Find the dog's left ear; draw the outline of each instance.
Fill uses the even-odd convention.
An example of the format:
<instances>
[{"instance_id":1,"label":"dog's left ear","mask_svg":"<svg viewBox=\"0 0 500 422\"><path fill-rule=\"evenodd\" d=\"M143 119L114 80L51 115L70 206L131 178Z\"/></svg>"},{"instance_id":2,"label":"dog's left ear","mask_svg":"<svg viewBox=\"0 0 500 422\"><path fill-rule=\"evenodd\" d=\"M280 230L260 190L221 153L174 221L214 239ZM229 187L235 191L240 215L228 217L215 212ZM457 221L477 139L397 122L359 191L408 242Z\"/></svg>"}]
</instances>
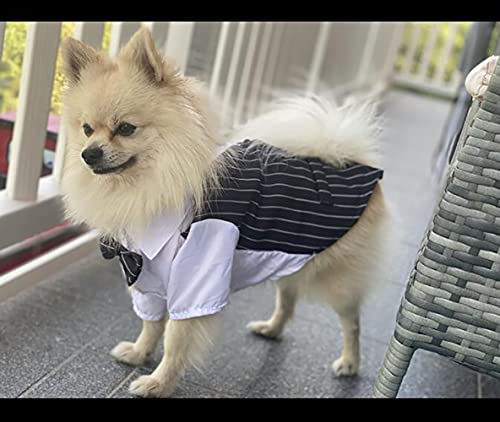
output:
<instances>
[{"instance_id":1,"label":"dog's left ear","mask_svg":"<svg viewBox=\"0 0 500 422\"><path fill-rule=\"evenodd\" d=\"M150 30L145 27L143 27L135 33L130 40L120 52L118 58L126 61L136 66L142 71L144 72L151 82L158 84L164 82L168 75L166 75L163 59L157 50L154 43Z\"/></svg>"}]
</instances>

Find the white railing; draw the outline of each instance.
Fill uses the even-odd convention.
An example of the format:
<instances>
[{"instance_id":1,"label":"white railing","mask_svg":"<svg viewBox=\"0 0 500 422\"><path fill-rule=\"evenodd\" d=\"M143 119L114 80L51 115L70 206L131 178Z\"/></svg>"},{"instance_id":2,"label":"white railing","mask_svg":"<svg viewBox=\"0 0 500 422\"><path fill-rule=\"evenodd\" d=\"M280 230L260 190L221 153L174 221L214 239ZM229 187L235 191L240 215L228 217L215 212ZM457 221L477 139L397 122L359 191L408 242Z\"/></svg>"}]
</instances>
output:
<instances>
[{"instance_id":1,"label":"white railing","mask_svg":"<svg viewBox=\"0 0 500 422\"><path fill-rule=\"evenodd\" d=\"M313 93L321 89L333 90L340 95L360 89L380 88L390 79L397 49L401 39L403 23L375 23L203 22L147 22L159 49L173 58L186 73L206 79L211 94L216 95L222 100L222 113L228 125L241 123L256 114L276 89L292 89ZM39 178L61 29L61 23L30 23L24 56L17 114L13 137L11 159L8 170L6 190L0 191L0 250L59 224L63 221L58 193L58 182L62 176L66 139L65 129L61 127L58 135L53 174ZM96 248L97 233L90 232L0 277L0 300L5 298L63 268ZM113 22L112 26L109 53L114 56L140 26L140 22ZM85 22L75 24L75 37L98 48L102 46L105 25L101 22ZM0 54L2 49L5 24L0 22Z\"/></svg>"},{"instance_id":2,"label":"white railing","mask_svg":"<svg viewBox=\"0 0 500 422\"><path fill-rule=\"evenodd\" d=\"M463 39L469 23L459 22L433 22L429 23L419 22L406 23L405 36L401 38L395 70L394 81L399 85L452 98L456 96L462 76L456 66L460 58L461 50L455 46L458 37ZM463 40L457 44L463 47Z\"/></svg>"}]
</instances>

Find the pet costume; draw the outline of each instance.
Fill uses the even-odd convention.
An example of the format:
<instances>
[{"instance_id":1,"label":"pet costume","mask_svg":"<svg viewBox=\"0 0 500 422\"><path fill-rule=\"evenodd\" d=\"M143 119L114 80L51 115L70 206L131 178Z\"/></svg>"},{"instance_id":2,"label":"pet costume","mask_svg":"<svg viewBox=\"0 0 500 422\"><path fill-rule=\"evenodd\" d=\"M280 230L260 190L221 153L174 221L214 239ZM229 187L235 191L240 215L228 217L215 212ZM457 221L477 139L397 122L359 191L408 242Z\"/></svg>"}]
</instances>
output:
<instances>
[{"instance_id":1,"label":"pet costume","mask_svg":"<svg viewBox=\"0 0 500 422\"><path fill-rule=\"evenodd\" d=\"M106 260L118 256L127 282L131 287L134 310L142 320L161 320L168 311L169 319L176 320L213 314L222 310L228 303L230 293L268 280L276 280L295 273L317 254L331 246L346 233L359 219L367 205L376 185L383 175L383 171L369 166L353 163L340 169L317 158L292 157L279 149L259 141L247 140L229 147L225 152L227 164L219 176L219 183L209 187L207 197L200 212L194 215L190 204L183 213L158 216L142 235L117 241L101 239L101 252Z\"/></svg>"}]
</instances>

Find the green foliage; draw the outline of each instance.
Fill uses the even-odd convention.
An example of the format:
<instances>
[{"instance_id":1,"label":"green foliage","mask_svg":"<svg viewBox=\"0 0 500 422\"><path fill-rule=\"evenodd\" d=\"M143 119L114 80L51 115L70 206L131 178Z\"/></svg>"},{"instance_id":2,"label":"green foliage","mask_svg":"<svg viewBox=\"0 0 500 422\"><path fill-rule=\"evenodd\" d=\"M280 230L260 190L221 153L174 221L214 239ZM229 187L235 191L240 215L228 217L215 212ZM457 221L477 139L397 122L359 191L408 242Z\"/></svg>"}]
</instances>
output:
<instances>
[{"instance_id":1,"label":"green foliage","mask_svg":"<svg viewBox=\"0 0 500 422\"><path fill-rule=\"evenodd\" d=\"M8 22L6 26L4 43L2 57L0 64L0 112L11 111L16 110L18 98L23 57L26 41L28 26L28 22ZM57 57L50 111L51 113L60 115L61 111L61 104L64 87L64 79L61 70L62 61L60 48ZM67 37L73 35L75 26L74 22L63 22L61 30L61 41ZM109 48L111 26L111 22L105 23L105 31L103 39L103 49Z\"/></svg>"},{"instance_id":2,"label":"green foliage","mask_svg":"<svg viewBox=\"0 0 500 422\"><path fill-rule=\"evenodd\" d=\"M450 33L450 23L422 22L407 22L403 35L403 39L399 49L396 61L395 68L399 70L406 66L410 65L410 73L415 74L419 72L424 56L427 52L427 42L431 34L434 25L439 25L439 30L434 48L430 53L429 64L425 77L429 79L433 78L443 59L443 55L446 44L450 37L453 36L450 59L446 64L444 75L444 82L450 82L454 72L457 66L464 43L466 34L470 26L471 22L460 22L458 30L454 35ZM412 58L407 57L413 35L415 30L421 30L420 35ZM410 58L411 62L407 63Z\"/></svg>"}]
</instances>

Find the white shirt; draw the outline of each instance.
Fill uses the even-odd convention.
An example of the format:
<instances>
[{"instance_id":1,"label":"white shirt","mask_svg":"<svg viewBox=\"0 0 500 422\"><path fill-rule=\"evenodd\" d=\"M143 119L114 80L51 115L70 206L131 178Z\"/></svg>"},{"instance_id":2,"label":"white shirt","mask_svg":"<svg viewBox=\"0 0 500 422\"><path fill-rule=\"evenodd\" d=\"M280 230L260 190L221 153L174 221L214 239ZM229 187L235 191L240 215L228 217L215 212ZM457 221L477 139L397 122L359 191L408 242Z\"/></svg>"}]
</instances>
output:
<instances>
[{"instance_id":1,"label":"white shirt","mask_svg":"<svg viewBox=\"0 0 500 422\"><path fill-rule=\"evenodd\" d=\"M229 302L230 293L267 280L276 280L300 270L314 255L290 254L278 251L263 251L237 250L239 232L236 226L226 221L215 219L205 220L191 224L189 236L185 239L180 234L189 226L191 219L190 212L183 215L164 215L155 219L144 233L123 243L129 249L143 255L143 266L139 277L131 289L134 310L142 320L161 320L168 311L169 319L178 320L213 314L222 310Z\"/></svg>"}]
</instances>

